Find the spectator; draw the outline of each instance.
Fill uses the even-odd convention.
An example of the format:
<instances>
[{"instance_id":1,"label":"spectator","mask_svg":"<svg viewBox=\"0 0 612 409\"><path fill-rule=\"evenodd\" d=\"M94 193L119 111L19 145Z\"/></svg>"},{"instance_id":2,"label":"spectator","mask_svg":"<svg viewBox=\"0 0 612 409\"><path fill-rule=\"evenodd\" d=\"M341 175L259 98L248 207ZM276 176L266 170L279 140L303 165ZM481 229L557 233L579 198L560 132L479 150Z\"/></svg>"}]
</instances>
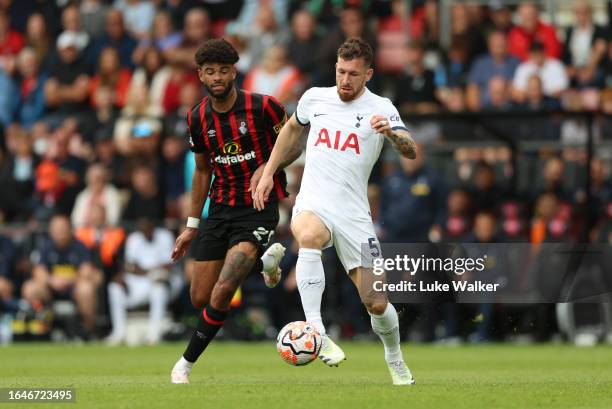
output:
<instances>
[{"instance_id":1,"label":"spectator","mask_svg":"<svg viewBox=\"0 0 612 409\"><path fill-rule=\"evenodd\" d=\"M372 34L368 30L362 12L356 8L344 8L340 14L340 23L338 28L327 35L325 41L320 45L317 57L319 65L319 70L317 76L319 83L312 85L319 86L330 86L335 85L335 71L329 67L334 67L337 60L337 51L340 45L348 38L361 38L374 47L376 43L375 39Z\"/></svg>"},{"instance_id":2,"label":"spectator","mask_svg":"<svg viewBox=\"0 0 612 409\"><path fill-rule=\"evenodd\" d=\"M537 245L554 238L563 236L567 231L567 224L562 220L558 216L560 208L558 197L553 193L543 193L537 197L534 208L534 217L531 224L530 237L530 242Z\"/></svg>"},{"instance_id":3,"label":"spectator","mask_svg":"<svg viewBox=\"0 0 612 409\"><path fill-rule=\"evenodd\" d=\"M544 95L542 81L538 75L532 75L529 79L526 94L526 98L523 103L515 105L516 111L535 112L548 112L558 110L561 108L560 100ZM561 128L556 119L545 116L541 117L531 117L521 121L518 125L517 137L526 140L541 139L558 140Z\"/></svg>"},{"instance_id":4,"label":"spectator","mask_svg":"<svg viewBox=\"0 0 612 409\"><path fill-rule=\"evenodd\" d=\"M448 52L448 56L445 60L444 64L435 71L435 76L436 86L438 89L438 99L440 93L445 91L450 88L464 88L467 83L468 72L470 65L467 60L467 50L464 44L460 43L451 43Z\"/></svg>"},{"instance_id":5,"label":"spectator","mask_svg":"<svg viewBox=\"0 0 612 409\"><path fill-rule=\"evenodd\" d=\"M153 25L152 36L149 36L141 40L134 52L133 59L134 63L140 65L142 61L145 52L149 47L153 46L157 48L163 53L167 50L173 49L178 47L182 40L182 36L180 32L175 30L170 14L166 11L158 11L155 17Z\"/></svg>"},{"instance_id":6,"label":"spectator","mask_svg":"<svg viewBox=\"0 0 612 409\"><path fill-rule=\"evenodd\" d=\"M433 72L425 67L424 62L424 49L419 42L411 41L405 50L406 66L404 72L398 79L396 85L397 95L395 97L395 104L403 114L414 113L424 113L437 111L436 86Z\"/></svg>"},{"instance_id":7,"label":"spectator","mask_svg":"<svg viewBox=\"0 0 612 409\"><path fill-rule=\"evenodd\" d=\"M163 109L164 94L171 76L172 71L169 67L165 66L165 62L159 49L151 46L144 54L142 66L137 69L133 74L128 95L135 91L135 89L145 87L148 91L148 102L154 106L152 109L156 112L161 112Z\"/></svg>"},{"instance_id":8,"label":"spectator","mask_svg":"<svg viewBox=\"0 0 612 409\"><path fill-rule=\"evenodd\" d=\"M551 194L555 196L558 201L566 202L570 202L573 200L573 196L564 186L564 181L565 165L563 159L556 157L552 157L545 162L542 172L542 178L536 186L531 195L532 199L534 200L545 194Z\"/></svg>"},{"instance_id":9,"label":"spectator","mask_svg":"<svg viewBox=\"0 0 612 409\"><path fill-rule=\"evenodd\" d=\"M446 216L446 204L447 198L446 187L443 180L432 170L424 166L424 152L420 145L416 160L400 159L401 168L388 177L384 179L381 190L381 220L384 241L409 243L420 242L428 242L430 237L440 238ZM419 217L409 216L419 214Z\"/></svg>"},{"instance_id":10,"label":"spectator","mask_svg":"<svg viewBox=\"0 0 612 409\"><path fill-rule=\"evenodd\" d=\"M289 39L289 34L285 27L279 25L276 19L273 7L261 5L258 10L254 26L254 30L249 35L250 40L248 45L250 60L253 67L261 64L267 49L271 47L280 45L285 46Z\"/></svg>"},{"instance_id":11,"label":"spectator","mask_svg":"<svg viewBox=\"0 0 612 409\"><path fill-rule=\"evenodd\" d=\"M4 12L0 10L0 69L4 70L7 74L12 74L14 67L14 58L19 52L24 45L25 41L21 33L15 31L10 28L10 17Z\"/></svg>"},{"instance_id":12,"label":"spectator","mask_svg":"<svg viewBox=\"0 0 612 409\"><path fill-rule=\"evenodd\" d=\"M150 306L149 325L147 337L147 344L156 344L161 340L162 332L162 323L170 297L171 273L172 261L170 257L174 244L174 237L171 232L163 228L155 227L152 220L142 217L138 221L138 230L130 234L127 239L125 249L125 273L115 277L108 287L111 318L113 328L111 333L107 339L107 343L114 345L124 342L126 335L126 317L128 309L149 304Z\"/></svg>"},{"instance_id":13,"label":"spectator","mask_svg":"<svg viewBox=\"0 0 612 409\"><path fill-rule=\"evenodd\" d=\"M473 178L473 185L470 191L470 195L473 205L475 211L496 211L502 201L506 199L504 190L498 185L496 178L495 169L488 163L481 161L475 167Z\"/></svg>"},{"instance_id":14,"label":"spectator","mask_svg":"<svg viewBox=\"0 0 612 409\"><path fill-rule=\"evenodd\" d=\"M33 152L32 138L29 134L16 126L15 135L10 142L10 155L7 159L7 169L10 173L11 183L12 187L11 191L14 198L19 204L19 208L15 215L14 220L19 221L24 221L28 220L34 206L33 198L35 178L35 170L40 160Z\"/></svg>"},{"instance_id":15,"label":"spectator","mask_svg":"<svg viewBox=\"0 0 612 409\"><path fill-rule=\"evenodd\" d=\"M33 48L26 47L18 54L17 63L19 77L20 96L15 119L25 128L29 128L38 120L42 118L45 108L45 104L44 85L46 81L46 75L40 71L40 67L39 56Z\"/></svg>"},{"instance_id":16,"label":"spectator","mask_svg":"<svg viewBox=\"0 0 612 409\"><path fill-rule=\"evenodd\" d=\"M303 83L302 78L298 69L287 62L287 50L282 46L278 45L267 49L261 66L254 67L249 73L245 79L243 86L244 89L249 91L276 97L289 113L294 112L298 100L303 90Z\"/></svg>"},{"instance_id":17,"label":"spectator","mask_svg":"<svg viewBox=\"0 0 612 409\"><path fill-rule=\"evenodd\" d=\"M577 0L574 6L575 25L567 29L563 55L562 59L567 68L568 75L574 84L581 87L596 86L602 85L603 77L603 68L602 64L607 50L607 37L606 28L593 24L592 8L590 4L587 0Z\"/></svg>"},{"instance_id":18,"label":"spectator","mask_svg":"<svg viewBox=\"0 0 612 409\"><path fill-rule=\"evenodd\" d=\"M128 189L130 182L130 173L126 170L125 158L117 153L117 150L112 137L112 127L109 134L102 130L96 134L94 148L96 160L106 168L110 175L110 182L119 189Z\"/></svg>"},{"instance_id":19,"label":"spectator","mask_svg":"<svg viewBox=\"0 0 612 409\"><path fill-rule=\"evenodd\" d=\"M115 142L120 153L129 156L143 156L152 158L158 148L162 129L162 125L161 118L163 114L159 107L150 101L148 91L145 86L131 87L127 103L116 123L114 136Z\"/></svg>"},{"instance_id":20,"label":"spectator","mask_svg":"<svg viewBox=\"0 0 612 409\"><path fill-rule=\"evenodd\" d=\"M85 177L86 181L86 188L78 194L71 216L71 220L74 227L80 227L86 225L91 225L92 209L94 205L100 205L104 207L105 211L105 220L109 225L114 226L119 222L121 211L121 200L119 192L113 185L109 183L109 176L108 172L104 166L100 164L95 164L90 166Z\"/></svg>"},{"instance_id":21,"label":"spectator","mask_svg":"<svg viewBox=\"0 0 612 409\"><path fill-rule=\"evenodd\" d=\"M554 111L560 109L561 105L559 100L550 96L544 95L543 85L540 76L535 74L528 78L526 93L525 91L525 99L523 103L518 105L518 109L522 109L526 111L538 112L541 111Z\"/></svg>"},{"instance_id":22,"label":"spectator","mask_svg":"<svg viewBox=\"0 0 612 409\"><path fill-rule=\"evenodd\" d=\"M15 95L18 95L18 87L13 78L0 68L0 89L4 90L0 94L0 126L5 127L12 123L17 107L18 100L16 100Z\"/></svg>"},{"instance_id":23,"label":"spectator","mask_svg":"<svg viewBox=\"0 0 612 409\"><path fill-rule=\"evenodd\" d=\"M73 236L69 219L64 216L55 216L50 220L49 232L50 239L38 248L34 267L32 271L31 278L24 283L22 289L22 297L36 309L57 299L63 300L70 299L74 300L81 316L84 329L91 333L94 329L97 310L97 289L102 281L102 274L92 265L89 253L86 247Z\"/></svg>"},{"instance_id":24,"label":"spectator","mask_svg":"<svg viewBox=\"0 0 612 409\"><path fill-rule=\"evenodd\" d=\"M107 5L100 0L83 0L79 7L80 19L82 22L82 26L91 38L98 37L104 33L106 17L109 9Z\"/></svg>"},{"instance_id":25,"label":"spectator","mask_svg":"<svg viewBox=\"0 0 612 409\"><path fill-rule=\"evenodd\" d=\"M471 203L469 194L466 190L460 189L454 189L449 194L447 200L447 211L448 215L444 227L444 236L447 241L461 240L471 229Z\"/></svg>"},{"instance_id":26,"label":"spectator","mask_svg":"<svg viewBox=\"0 0 612 409\"><path fill-rule=\"evenodd\" d=\"M134 222L142 217L157 221L162 221L165 215L164 199L160 191L153 169L146 166L142 166L135 169L132 173L131 181L132 186L129 200L123 215L123 220Z\"/></svg>"},{"instance_id":27,"label":"spectator","mask_svg":"<svg viewBox=\"0 0 612 409\"><path fill-rule=\"evenodd\" d=\"M287 48L289 61L296 66L307 79L309 84L315 84L317 79L312 77L316 72L318 68L317 53L320 46L321 37L316 32L316 22L314 16L309 12L305 10L300 10L293 15L291 24L292 32Z\"/></svg>"},{"instance_id":28,"label":"spectator","mask_svg":"<svg viewBox=\"0 0 612 409\"><path fill-rule=\"evenodd\" d=\"M181 90L180 97L181 104L178 110L173 114L167 117L165 123L165 131L167 135L162 144L163 168L162 173L163 185L163 189L165 193L167 211L171 218L179 216L179 200L181 195L185 192L184 171L186 164L186 148L185 141L188 140L187 131L187 114L190 108L196 104L200 99L199 89L195 84L186 83Z\"/></svg>"},{"instance_id":29,"label":"spectator","mask_svg":"<svg viewBox=\"0 0 612 409\"><path fill-rule=\"evenodd\" d=\"M167 49L163 54L164 58L171 64L186 67L195 68L194 56L198 48L203 42L209 38L210 34L210 23L208 14L204 9L198 8L193 8L186 13L184 23L182 40L178 47Z\"/></svg>"},{"instance_id":30,"label":"spectator","mask_svg":"<svg viewBox=\"0 0 612 409\"><path fill-rule=\"evenodd\" d=\"M100 204L93 204L90 210L90 216L86 225L79 227L75 230L75 237L87 247L92 253L92 261L98 269L104 272L104 276L109 279L115 276L123 268L120 264L123 253L123 247L125 239L125 231L120 227L114 227L109 225L106 221L106 214L105 207Z\"/></svg>"},{"instance_id":31,"label":"spectator","mask_svg":"<svg viewBox=\"0 0 612 409\"><path fill-rule=\"evenodd\" d=\"M509 6L503 4L503 0L495 0L490 3L489 7L490 9L490 16L493 26L493 31L500 31L507 35L513 27L512 18L512 12Z\"/></svg>"},{"instance_id":32,"label":"spectator","mask_svg":"<svg viewBox=\"0 0 612 409\"><path fill-rule=\"evenodd\" d=\"M137 44L136 40L127 33L125 29L123 16L119 10L111 9L107 14L106 18L105 33L96 38L92 46L89 64L93 66L98 65L98 59L103 49L108 47L112 47L119 51L121 65L126 68L133 69L134 65L132 61L132 56Z\"/></svg>"},{"instance_id":33,"label":"spectator","mask_svg":"<svg viewBox=\"0 0 612 409\"><path fill-rule=\"evenodd\" d=\"M100 54L98 70L91 80L89 85L91 98L91 104L95 109L95 95L97 90L101 85L110 88L113 92L113 101L116 106L123 108L126 102L127 94L130 85L131 77L131 72L126 68L122 68L120 64L120 57L118 52L115 48L107 47Z\"/></svg>"},{"instance_id":34,"label":"spectator","mask_svg":"<svg viewBox=\"0 0 612 409\"><path fill-rule=\"evenodd\" d=\"M155 14L155 5L149 1L137 0L115 0L113 6L121 12L128 28L133 37L140 40L146 38L152 25Z\"/></svg>"},{"instance_id":35,"label":"spectator","mask_svg":"<svg viewBox=\"0 0 612 409\"><path fill-rule=\"evenodd\" d=\"M415 9L408 18L410 18L409 25L409 37L422 42L426 48L437 48L440 29L439 6L437 0L425 0L423 7ZM395 1L397 2L406 4L402 1Z\"/></svg>"},{"instance_id":36,"label":"spectator","mask_svg":"<svg viewBox=\"0 0 612 409\"><path fill-rule=\"evenodd\" d=\"M54 132L51 145L47 154L47 158L40 163L36 171L36 186L41 195L38 208L39 212L38 219L47 220L50 214L56 211L63 214L70 214L76 197L81 188L82 176L85 170L85 162L70 152L69 146L72 142L72 131L66 127L61 127Z\"/></svg>"},{"instance_id":37,"label":"spectator","mask_svg":"<svg viewBox=\"0 0 612 409\"><path fill-rule=\"evenodd\" d=\"M46 21L43 15L39 13L35 13L30 15L27 21L25 37L26 45L34 49L36 52L42 70L46 72L50 69L52 52L53 40L49 34Z\"/></svg>"},{"instance_id":38,"label":"spectator","mask_svg":"<svg viewBox=\"0 0 612 409\"><path fill-rule=\"evenodd\" d=\"M424 19L418 22L419 27L415 31L410 23L410 31L416 32L411 36L407 29L408 24L405 24L406 16L410 14L405 1L401 0L392 0L390 6L391 10L391 14L380 19L377 25L377 42L376 65L377 73L391 74L395 74L401 71L403 67L402 51L405 46L407 38L414 38L421 39L424 21ZM420 8L418 13L420 18L424 18L424 8Z\"/></svg>"},{"instance_id":39,"label":"spectator","mask_svg":"<svg viewBox=\"0 0 612 409\"><path fill-rule=\"evenodd\" d=\"M504 78L508 81L511 81L520 62L517 58L509 55L507 51L507 42L505 34L500 31L494 31L489 35L488 42L489 53L478 58L474 61L469 74L467 93L468 105L471 110L478 111L482 107L490 104L489 98L488 85L493 77L500 76Z\"/></svg>"},{"instance_id":40,"label":"spectator","mask_svg":"<svg viewBox=\"0 0 612 409\"><path fill-rule=\"evenodd\" d=\"M612 202L612 181L609 177L609 166L599 157L593 157L590 164L591 168L591 202L589 207L591 215L594 219L605 215L606 206ZM579 190L576 194L576 202L583 205L586 204L586 192L583 190Z\"/></svg>"},{"instance_id":41,"label":"spectator","mask_svg":"<svg viewBox=\"0 0 612 409\"><path fill-rule=\"evenodd\" d=\"M16 301L14 297L15 291L15 279L14 272L17 260L17 251L11 239L0 234L0 311L12 309L16 309Z\"/></svg>"},{"instance_id":42,"label":"spectator","mask_svg":"<svg viewBox=\"0 0 612 409\"><path fill-rule=\"evenodd\" d=\"M90 37L88 33L84 31L81 25L80 14L78 7L75 5L69 5L62 11L62 25L65 32L69 32L73 34L77 39L78 43L78 48L81 50L85 50L90 44Z\"/></svg>"},{"instance_id":43,"label":"spectator","mask_svg":"<svg viewBox=\"0 0 612 409\"><path fill-rule=\"evenodd\" d=\"M84 119L80 124L79 130L89 144L93 145L99 135L112 137L115 125L120 112L118 108L115 104L115 94L113 90L107 86L98 86L95 92L92 96L95 110L90 110L86 112Z\"/></svg>"},{"instance_id":44,"label":"spectator","mask_svg":"<svg viewBox=\"0 0 612 409\"><path fill-rule=\"evenodd\" d=\"M488 86L487 104L482 107L483 109L491 111L498 111L502 112L511 110L513 106L510 94L510 87L508 81L504 78L500 76L495 76L489 81Z\"/></svg>"},{"instance_id":45,"label":"spectator","mask_svg":"<svg viewBox=\"0 0 612 409\"><path fill-rule=\"evenodd\" d=\"M463 44L467 53L467 60L469 64L478 56L486 52L486 42L480 29L470 21L468 11L468 6L464 4L454 4L451 9L451 43L458 44Z\"/></svg>"},{"instance_id":46,"label":"spectator","mask_svg":"<svg viewBox=\"0 0 612 409\"><path fill-rule=\"evenodd\" d=\"M515 101L520 103L525 101L526 97L527 87L529 78L534 74L539 76L542 81L543 90L545 95L555 98L560 98L562 92L568 88L569 82L564 66L559 59L549 58L545 55L543 43L533 42L530 48L529 60L522 63L517 68L513 81L513 96Z\"/></svg>"},{"instance_id":47,"label":"spectator","mask_svg":"<svg viewBox=\"0 0 612 409\"><path fill-rule=\"evenodd\" d=\"M82 47L78 35L65 31L58 37L57 44L60 59L52 66L49 78L45 84L45 97L48 107L53 109L52 114L45 119L55 129L66 117L80 114L88 107L89 78L87 67L81 55Z\"/></svg>"},{"instance_id":48,"label":"spectator","mask_svg":"<svg viewBox=\"0 0 612 409\"><path fill-rule=\"evenodd\" d=\"M538 11L537 7L531 2L525 2L520 5L518 10L519 20L519 24L510 30L508 37L508 44L509 52L523 61L529 59L531 47L534 42L542 43L545 56L547 57L557 59L561 58L562 46L557 37L554 27L544 23L539 20Z\"/></svg>"},{"instance_id":49,"label":"spectator","mask_svg":"<svg viewBox=\"0 0 612 409\"><path fill-rule=\"evenodd\" d=\"M487 269L481 272L475 271L467 273L468 277L463 276L469 281L481 280L488 283L503 282L507 282L507 278L502 276L507 275L507 266L504 261L505 257L504 250L498 246L488 244L504 242L497 231L497 219L494 213L485 211L478 212L474 219L474 227L471 236L465 240L470 243L477 243L480 245L468 247L468 252L472 259L486 255L487 259ZM480 301L476 306L475 316L480 316L475 325L477 332L470 337L473 342L491 342L492 332L491 326L494 312L493 307L494 296L479 294Z\"/></svg>"}]
</instances>

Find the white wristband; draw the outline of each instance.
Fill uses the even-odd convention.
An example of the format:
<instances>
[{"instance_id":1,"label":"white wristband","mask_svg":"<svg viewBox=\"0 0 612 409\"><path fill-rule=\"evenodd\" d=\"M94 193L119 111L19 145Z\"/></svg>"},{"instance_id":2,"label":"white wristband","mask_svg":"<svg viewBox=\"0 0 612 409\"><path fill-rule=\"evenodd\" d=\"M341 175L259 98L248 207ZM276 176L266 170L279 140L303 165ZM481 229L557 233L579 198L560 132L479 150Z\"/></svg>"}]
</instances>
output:
<instances>
[{"instance_id":1,"label":"white wristband","mask_svg":"<svg viewBox=\"0 0 612 409\"><path fill-rule=\"evenodd\" d=\"M187 228L199 229L200 219L198 218L192 217L188 217L186 225Z\"/></svg>"}]
</instances>

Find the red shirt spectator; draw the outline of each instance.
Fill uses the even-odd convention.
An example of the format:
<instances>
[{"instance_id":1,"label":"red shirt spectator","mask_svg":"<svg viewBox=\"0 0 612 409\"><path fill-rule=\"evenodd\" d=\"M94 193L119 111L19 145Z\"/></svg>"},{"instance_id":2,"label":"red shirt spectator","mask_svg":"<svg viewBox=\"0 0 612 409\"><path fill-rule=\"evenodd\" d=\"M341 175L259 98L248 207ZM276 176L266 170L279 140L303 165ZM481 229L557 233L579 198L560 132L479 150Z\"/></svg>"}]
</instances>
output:
<instances>
[{"instance_id":1,"label":"red shirt spectator","mask_svg":"<svg viewBox=\"0 0 612 409\"><path fill-rule=\"evenodd\" d=\"M535 41L541 42L544 46L546 56L549 57L559 59L562 53L562 45L557 36L554 27L539 21L537 8L532 4L524 4L519 7L520 25L513 27L508 35L508 52L524 61L528 59L530 46Z\"/></svg>"},{"instance_id":2,"label":"red shirt spectator","mask_svg":"<svg viewBox=\"0 0 612 409\"><path fill-rule=\"evenodd\" d=\"M4 13L0 13L0 55L16 55L21 49L24 45L24 38L20 33L10 29L10 21L8 16Z\"/></svg>"}]
</instances>

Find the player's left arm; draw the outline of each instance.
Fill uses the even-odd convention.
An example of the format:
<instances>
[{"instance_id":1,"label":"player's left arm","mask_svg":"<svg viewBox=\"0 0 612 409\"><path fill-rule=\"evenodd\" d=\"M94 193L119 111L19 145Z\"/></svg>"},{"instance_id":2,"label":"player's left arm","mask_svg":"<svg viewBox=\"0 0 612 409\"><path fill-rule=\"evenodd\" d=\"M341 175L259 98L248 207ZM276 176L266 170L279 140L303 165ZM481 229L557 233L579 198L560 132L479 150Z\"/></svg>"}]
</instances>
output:
<instances>
[{"instance_id":1,"label":"player's left arm","mask_svg":"<svg viewBox=\"0 0 612 409\"><path fill-rule=\"evenodd\" d=\"M390 142L395 150L401 155L409 159L415 159L417 150L415 141L413 139L410 133L403 125L397 113L394 113L388 117L383 115L373 115L370 120L371 126L376 132L384 135L386 139Z\"/></svg>"}]
</instances>

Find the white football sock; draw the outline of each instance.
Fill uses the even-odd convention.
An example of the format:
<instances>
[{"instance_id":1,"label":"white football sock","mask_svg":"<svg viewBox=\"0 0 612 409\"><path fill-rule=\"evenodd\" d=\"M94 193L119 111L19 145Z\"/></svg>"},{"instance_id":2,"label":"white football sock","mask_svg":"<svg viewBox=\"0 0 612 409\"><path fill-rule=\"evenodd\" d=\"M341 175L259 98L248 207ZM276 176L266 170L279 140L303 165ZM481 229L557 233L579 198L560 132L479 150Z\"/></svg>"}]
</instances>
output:
<instances>
[{"instance_id":1,"label":"white football sock","mask_svg":"<svg viewBox=\"0 0 612 409\"><path fill-rule=\"evenodd\" d=\"M179 360L176 363L173 369L174 370L184 370L188 372L188 373L192 370L194 363L192 362L187 361L182 355Z\"/></svg>"},{"instance_id":2,"label":"white football sock","mask_svg":"<svg viewBox=\"0 0 612 409\"><path fill-rule=\"evenodd\" d=\"M124 337L126 332L127 304L127 294L124 288L119 283L111 282L108 286L109 303L112 326L112 331L111 336Z\"/></svg>"},{"instance_id":3,"label":"white football sock","mask_svg":"<svg viewBox=\"0 0 612 409\"><path fill-rule=\"evenodd\" d=\"M269 271L275 264L275 258L270 254L264 253L261 258L263 265L263 271Z\"/></svg>"},{"instance_id":4,"label":"white football sock","mask_svg":"<svg viewBox=\"0 0 612 409\"><path fill-rule=\"evenodd\" d=\"M392 304L388 303L383 315L378 315L370 314L371 318L371 324L374 331L380 338L383 342L385 354L385 359L387 362L391 362L403 360L402 354L400 346L399 322L397 313Z\"/></svg>"},{"instance_id":5,"label":"white football sock","mask_svg":"<svg viewBox=\"0 0 612 409\"><path fill-rule=\"evenodd\" d=\"M321 257L322 251L317 249L300 248L298 256L298 260L296 266L296 279L301 299L306 321L314 325L321 335L325 335L325 328L323 324L320 310L322 297L325 287L325 276Z\"/></svg>"}]
</instances>

